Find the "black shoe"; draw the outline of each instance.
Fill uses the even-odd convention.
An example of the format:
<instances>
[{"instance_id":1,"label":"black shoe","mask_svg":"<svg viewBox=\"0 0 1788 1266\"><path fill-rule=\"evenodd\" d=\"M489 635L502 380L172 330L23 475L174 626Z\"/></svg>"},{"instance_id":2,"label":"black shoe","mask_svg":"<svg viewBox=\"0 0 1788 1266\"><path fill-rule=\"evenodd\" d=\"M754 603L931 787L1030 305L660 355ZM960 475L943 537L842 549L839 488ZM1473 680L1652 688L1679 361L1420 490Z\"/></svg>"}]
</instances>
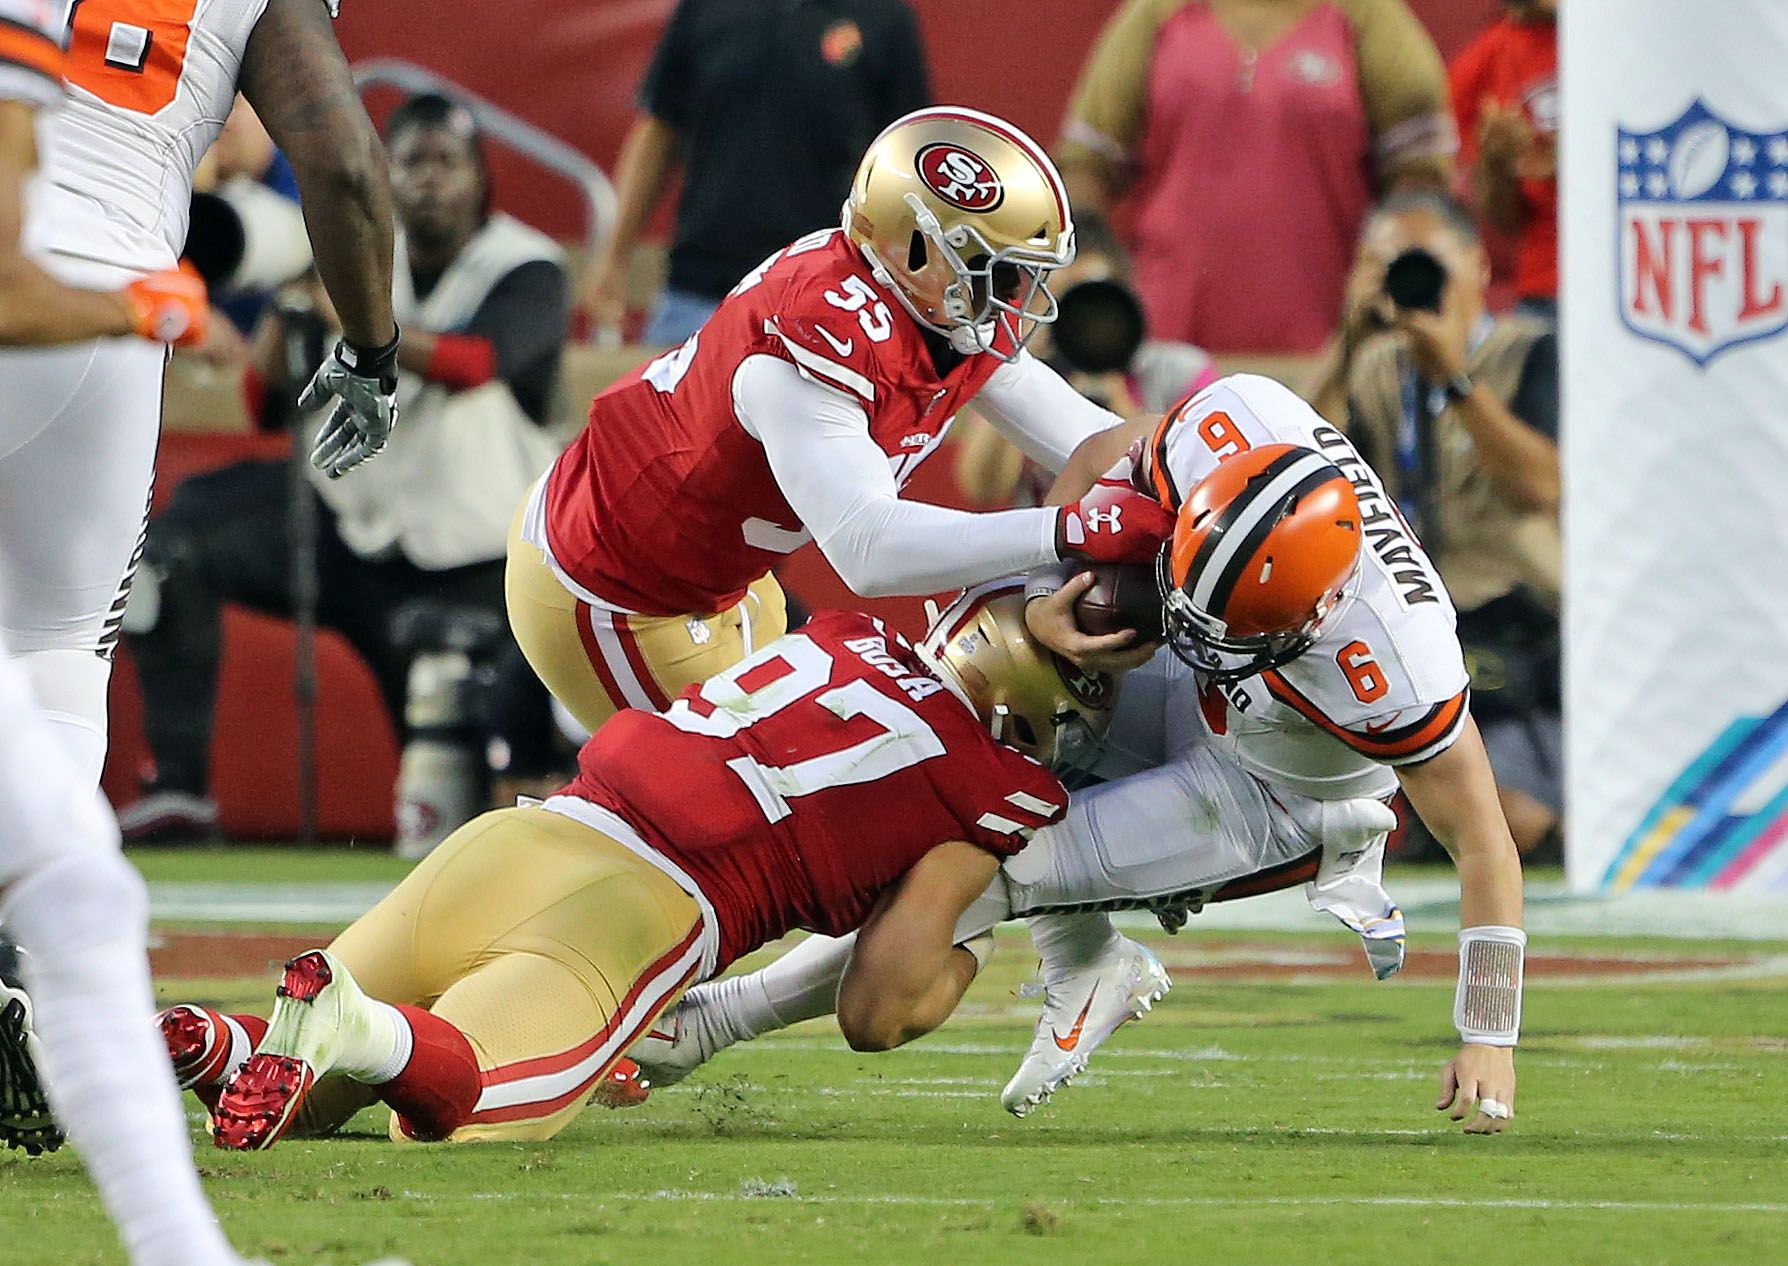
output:
<instances>
[{"instance_id":1,"label":"black shoe","mask_svg":"<svg viewBox=\"0 0 1788 1266\"><path fill-rule=\"evenodd\" d=\"M13 981L0 981L0 1147L21 1148L31 1157L60 1148L65 1137L53 1118L36 1063L38 1043L32 1029L32 1010L30 1000L23 988Z\"/></svg>"}]
</instances>

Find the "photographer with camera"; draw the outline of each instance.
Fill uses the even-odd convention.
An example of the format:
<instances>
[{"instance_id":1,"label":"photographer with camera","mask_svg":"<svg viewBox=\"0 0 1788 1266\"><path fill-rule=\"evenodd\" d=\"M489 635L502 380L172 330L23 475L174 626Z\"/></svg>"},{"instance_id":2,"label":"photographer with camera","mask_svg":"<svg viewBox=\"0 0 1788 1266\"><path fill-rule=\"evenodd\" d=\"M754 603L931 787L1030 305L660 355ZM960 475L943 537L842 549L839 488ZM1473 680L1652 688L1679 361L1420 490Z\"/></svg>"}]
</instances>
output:
<instances>
[{"instance_id":1,"label":"photographer with camera","mask_svg":"<svg viewBox=\"0 0 1788 1266\"><path fill-rule=\"evenodd\" d=\"M1475 222L1465 207L1438 191L1408 191L1391 196L1369 217L1357 252L1336 359L1320 395L1344 401L1345 428L1433 556L1459 612L1458 630L1472 674L1472 706L1486 740L1513 835L1525 854L1557 834L1562 810L1558 608L1561 555L1559 530L1558 363L1556 336L1545 323L1520 315L1491 316L1484 305L1490 267Z\"/></svg>"},{"instance_id":2,"label":"photographer with camera","mask_svg":"<svg viewBox=\"0 0 1788 1266\"><path fill-rule=\"evenodd\" d=\"M1028 346L1083 395L1126 419L1161 413L1218 378L1210 354L1192 344L1147 338L1146 316L1132 285L1129 258L1107 220L1093 211L1076 215L1076 261L1059 271L1059 315L1054 323L1035 332ZM1055 476L1031 461L971 410L953 432L957 448L956 482L972 505L1040 504Z\"/></svg>"}]
</instances>

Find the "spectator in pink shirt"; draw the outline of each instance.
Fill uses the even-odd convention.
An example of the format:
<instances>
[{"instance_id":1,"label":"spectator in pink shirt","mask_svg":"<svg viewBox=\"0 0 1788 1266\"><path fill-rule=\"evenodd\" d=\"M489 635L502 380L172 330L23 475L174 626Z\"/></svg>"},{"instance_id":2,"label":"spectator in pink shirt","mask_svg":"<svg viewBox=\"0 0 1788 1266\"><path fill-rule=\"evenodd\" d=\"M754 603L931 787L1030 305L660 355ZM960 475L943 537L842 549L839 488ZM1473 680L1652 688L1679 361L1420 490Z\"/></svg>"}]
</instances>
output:
<instances>
[{"instance_id":1,"label":"spectator in pink shirt","mask_svg":"<svg viewBox=\"0 0 1788 1266\"><path fill-rule=\"evenodd\" d=\"M1456 142L1443 63L1431 39L1403 0L1126 0L1108 23L1074 93L1058 157L1076 206L1104 211L1121 199L1128 203L1136 281L1154 337L1189 342L1216 352L1315 352L1330 335L1361 223L1380 195L1401 185L1450 183Z\"/></svg>"}]
</instances>

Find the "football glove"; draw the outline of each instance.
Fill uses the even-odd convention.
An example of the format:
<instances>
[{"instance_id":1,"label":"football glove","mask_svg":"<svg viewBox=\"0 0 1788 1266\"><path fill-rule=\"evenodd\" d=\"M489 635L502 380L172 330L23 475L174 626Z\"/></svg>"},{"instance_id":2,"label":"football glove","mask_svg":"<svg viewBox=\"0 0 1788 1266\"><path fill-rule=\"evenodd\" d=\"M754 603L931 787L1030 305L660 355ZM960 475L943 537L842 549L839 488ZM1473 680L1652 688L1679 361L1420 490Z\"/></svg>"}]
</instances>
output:
<instances>
[{"instance_id":1,"label":"football glove","mask_svg":"<svg viewBox=\"0 0 1788 1266\"><path fill-rule=\"evenodd\" d=\"M310 456L311 465L335 479L376 455L384 448L398 420L396 353L399 339L396 335L382 348L364 350L340 339L297 401L300 412L310 412L334 400L334 409L320 431Z\"/></svg>"},{"instance_id":2,"label":"football glove","mask_svg":"<svg viewBox=\"0 0 1788 1266\"><path fill-rule=\"evenodd\" d=\"M1056 527L1056 548L1060 559L1081 559L1095 563L1140 564L1152 562L1161 545L1174 531L1175 516L1150 495L1140 493L1121 481L1101 481L1076 503L1061 508Z\"/></svg>"}]
</instances>

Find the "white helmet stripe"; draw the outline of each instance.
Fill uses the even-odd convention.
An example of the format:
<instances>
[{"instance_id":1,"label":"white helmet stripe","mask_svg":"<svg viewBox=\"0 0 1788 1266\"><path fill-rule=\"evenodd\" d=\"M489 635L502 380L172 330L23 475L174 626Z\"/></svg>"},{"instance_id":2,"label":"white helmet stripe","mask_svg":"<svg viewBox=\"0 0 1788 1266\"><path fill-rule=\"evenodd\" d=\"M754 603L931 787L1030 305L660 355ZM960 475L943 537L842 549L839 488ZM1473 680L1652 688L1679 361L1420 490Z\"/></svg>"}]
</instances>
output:
<instances>
[{"instance_id":1,"label":"white helmet stripe","mask_svg":"<svg viewBox=\"0 0 1788 1266\"><path fill-rule=\"evenodd\" d=\"M1333 465L1317 452L1307 450L1263 487L1239 494L1249 499L1235 520L1227 527L1213 552L1193 582L1191 597L1198 610L1222 619L1222 612L1211 611L1211 603L1222 579L1231 567L1245 562L1236 555L1247 545L1254 530L1270 515L1277 514L1281 500L1304 480Z\"/></svg>"}]
</instances>

